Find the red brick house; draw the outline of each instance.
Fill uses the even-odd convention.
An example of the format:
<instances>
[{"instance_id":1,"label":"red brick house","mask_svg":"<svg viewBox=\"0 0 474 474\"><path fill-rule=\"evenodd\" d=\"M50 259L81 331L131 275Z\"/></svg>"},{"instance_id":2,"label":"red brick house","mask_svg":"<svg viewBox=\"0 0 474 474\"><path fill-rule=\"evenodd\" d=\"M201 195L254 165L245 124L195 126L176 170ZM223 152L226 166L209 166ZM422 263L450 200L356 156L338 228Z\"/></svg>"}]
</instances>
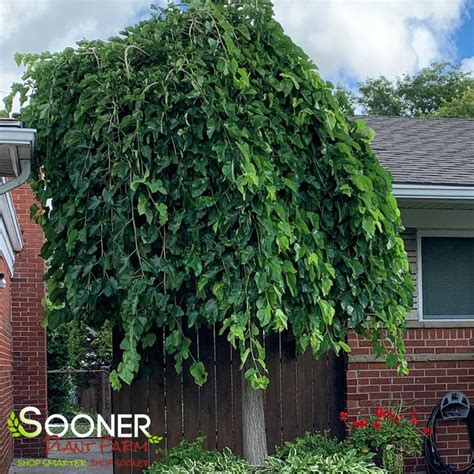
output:
<instances>
[{"instance_id":1,"label":"red brick house","mask_svg":"<svg viewBox=\"0 0 474 474\"><path fill-rule=\"evenodd\" d=\"M369 348L369 343L354 335L350 336L350 344L353 348L348 360L347 383L347 409L351 415L363 415L378 405L395 404L401 399L418 409L420 421L426 422L433 407L449 390L463 391L474 405L474 120L397 118L387 117L363 117L376 132L373 149L382 165L392 173L394 180L394 191L406 230L404 235L405 245L411 264L416 290L413 310L409 316L406 342L410 372L407 377L397 377L396 371L387 369L383 361L375 359ZM437 447L445 461L458 468L469 466L471 456L466 425L458 421L444 421L437 425ZM421 458L411 462L412 468L407 472L425 472L425 461Z\"/></svg>"},{"instance_id":2,"label":"red brick house","mask_svg":"<svg viewBox=\"0 0 474 474\"><path fill-rule=\"evenodd\" d=\"M30 207L34 201L32 190L27 184L9 193L0 195L0 272L3 276L0 292L0 474L7 471L13 457L41 457L45 455L44 439L38 438L29 440L22 438L13 439L7 429L7 417L12 410L18 413L23 406L36 406L46 415L47 399L46 331L41 327L43 312L42 300L45 293L44 280L44 261L38 256L43 243L43 234L40 228L30 220Z\"/></svg>"}]
</instances>

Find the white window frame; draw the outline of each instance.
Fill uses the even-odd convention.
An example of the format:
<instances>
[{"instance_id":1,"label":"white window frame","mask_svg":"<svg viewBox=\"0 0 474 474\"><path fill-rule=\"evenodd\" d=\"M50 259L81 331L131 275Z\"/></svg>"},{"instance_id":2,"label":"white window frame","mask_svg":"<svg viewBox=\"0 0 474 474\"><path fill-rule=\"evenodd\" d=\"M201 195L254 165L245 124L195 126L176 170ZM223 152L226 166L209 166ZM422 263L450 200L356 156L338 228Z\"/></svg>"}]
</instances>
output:
<instances>
[{"instance_id":1,"label":"white window frame","mask_svg":"<svg viewBox=\"0 0 474 474\"><path fill-rule=\"evenodd\" d=\"M474 238L474 230L436 230L424 229L422 230L417 230L417 285L418 307L419 319L420 321L433 323L440 322L474 322L474 313L472 318L446 318L426 319L424 318L423 303L423 280L422 257L422 237L461 238Z\"/></svg>"},{"instance_id":2,"label":"white window frame","mask_svg":"<svg viewBox=\"0 0 474 474\"><path fill-rule=\"evenodd\" d=\"M11 276L12 276L14 271L15 253L21 251L23 247L22 235L12 197L10 193L0 195L0 258L3 258ZM0 178L0 184L6 180Z\"/></svg>"}]
</instances>

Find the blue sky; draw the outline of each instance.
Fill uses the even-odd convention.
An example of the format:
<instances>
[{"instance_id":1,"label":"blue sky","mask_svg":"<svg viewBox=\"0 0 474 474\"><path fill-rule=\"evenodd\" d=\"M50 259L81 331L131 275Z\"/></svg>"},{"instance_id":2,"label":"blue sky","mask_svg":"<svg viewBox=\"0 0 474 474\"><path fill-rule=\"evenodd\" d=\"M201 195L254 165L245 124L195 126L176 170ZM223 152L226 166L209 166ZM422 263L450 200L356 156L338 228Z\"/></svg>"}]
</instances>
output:
<instances>
[{"instance_id":1,"label":"blue sky","mask_svg":"<svg viewBox=\"0 0 474 474\"><path fill-rule=\"evenodd\" d=\"M465 18L463 23L454 36L456 44L458 48L458 58L462 59L463 58L470 57L474 57L474 2L471 1L469 6L468 4L466 8Z\"/></svg>"},{"instance_id":2,"label":"blue sky","mask_svg":"<svg viewBox=\"0 0 474 474\"><path fill-rule=\"evenodd\" d=\"M276 17L286 31L314 60L324 78L353 87L358 81L382 74L392 79L405 72L413 73L434 61L448 60L461 63L464 71L474 71L474 0L274 0ZM123 27L147 16L152 0L0 0L0 99L8 91L12 82L19 79L21 72L13 62L14 52L37 52L45 50L60 50L83 38L106 38L117 33Z\"/></svg>"}]
</instances>

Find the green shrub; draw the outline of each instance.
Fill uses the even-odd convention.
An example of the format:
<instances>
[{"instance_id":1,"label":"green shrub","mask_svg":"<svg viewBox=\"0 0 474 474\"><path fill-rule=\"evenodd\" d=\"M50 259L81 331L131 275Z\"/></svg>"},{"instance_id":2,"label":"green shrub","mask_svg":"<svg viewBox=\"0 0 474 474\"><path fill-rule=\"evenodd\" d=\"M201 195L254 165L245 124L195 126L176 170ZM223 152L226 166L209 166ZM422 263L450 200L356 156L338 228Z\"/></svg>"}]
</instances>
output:
<instances>
[{"instance_id":1,"label":"green shrub","mask_svg":"<svg viewBox=\"0 0 474 474\"><path fill-rule=\"evenodd\" d=\"M315 455L329 456L349 450L347 443L341 442L336 438L332 437L329 432L319 433L308 432L298 438L293 442L286 442L284 446L277 449L274 457L282 459L287 458L291 451L295 450L298 454L303 453L311 453Z\"/></svg>"},{"instance_id":2,"label":"green shrub","mask_svg":"<svg viewBox=\"0 0 474 474\"><path fill-rule=\"evenodd\" d=\"M222 453L216 450L206 450L202 447L204 438L198 438L193 442L183 441L176 447L169 450L164 456L162 460L154 464L146 471L148 474L183 473L203 473L216 472L245 473L252 472L250 465L232 454L230 450L226 450Z\"/></svg>"},{"instance_id":3,"label":"green shrub","mask_svg":"<svg viewBox=\"0 0 474 474\"><path fill-rule=\"evenodd\" d=\"M369 461L371 455L364 455L344 442L339 442L325 433L306 433L305 435L279 449L274 456L269 457L265 465L260 467L253 466L233 454L228 449L223 452L215 450L204 450L203 445L203 438L199 438L194 442L183 441L180 445L168 451L164 456L162 460L156 463L147 470L147 474L175 474L212 473L219 472L244 474L257 474L315 472L323 474L375 474L384 472Z\"/></svg>"},{"instance_id":4,"label":"green shrub","mask_svg":"<svg viewBox=\"0 0 474 474\"><path fill-rule=\"evenodd\" d=\"M213 461L201 461L185 460L182 465L171 466L165 470L149 471L151 472L175 474L194 474L213 473L246 474L256 472L256 468L255 468L245 461L237 458L228 450L217 455Z\"/></svg>"},{"instance_id":5,"label":"green shrub","mask_svg":"<svg viewBox=\"0 0 474 474\"><path fill-rule=\"evenodd\" d=\"M353 449L347 450L346 446L346 451L327 456L303 452L299 453L294 449L290 451L286 459L283 460L276 457L270 457L267 461L266 465L261 472L291 474L297 474L305 472L314 472L324 474L383 474L385 471L361 459L360 454L357 450Z\"/></svg>"}]
</instances>

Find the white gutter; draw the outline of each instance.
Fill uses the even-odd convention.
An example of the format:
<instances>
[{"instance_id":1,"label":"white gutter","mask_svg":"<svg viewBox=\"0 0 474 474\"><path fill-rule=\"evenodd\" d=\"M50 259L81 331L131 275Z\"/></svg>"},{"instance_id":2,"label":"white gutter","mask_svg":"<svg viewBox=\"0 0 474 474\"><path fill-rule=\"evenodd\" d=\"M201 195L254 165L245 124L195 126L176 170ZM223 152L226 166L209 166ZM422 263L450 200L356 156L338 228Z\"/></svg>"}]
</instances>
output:
<instances>
[{"instance_id":1,"label":"white gutter","mask_svg":"<svg viewBox=\"0 0 474 474\"><path fill-rule=\"evenodd\" d=\"M31 173L32 161L35 154L36 129L19 128L18 124L22 123L18 121L9 119L0 119L0 145L4 151L7 158L6 169L8 174L3 176L11 177L12 179L6 182L0 183L0 195L10 191L26 182ZM5 155L1 158L5 161ZM7 162L12 160L9 166ZM10 171L8 166L12 167Z\"/></svg>"},{"instance_id":2,"label":"white gutter","mask_svg":"<svg viewBox=\"0 0 474 474\"><path fill-rule=\"evenodd\" d=\"M474 186L455 186L433 185L422 185L400 184L393 184L393 195L397 198L411 199L446 200L474 200Z\"/></svg>"}]
</instances>

